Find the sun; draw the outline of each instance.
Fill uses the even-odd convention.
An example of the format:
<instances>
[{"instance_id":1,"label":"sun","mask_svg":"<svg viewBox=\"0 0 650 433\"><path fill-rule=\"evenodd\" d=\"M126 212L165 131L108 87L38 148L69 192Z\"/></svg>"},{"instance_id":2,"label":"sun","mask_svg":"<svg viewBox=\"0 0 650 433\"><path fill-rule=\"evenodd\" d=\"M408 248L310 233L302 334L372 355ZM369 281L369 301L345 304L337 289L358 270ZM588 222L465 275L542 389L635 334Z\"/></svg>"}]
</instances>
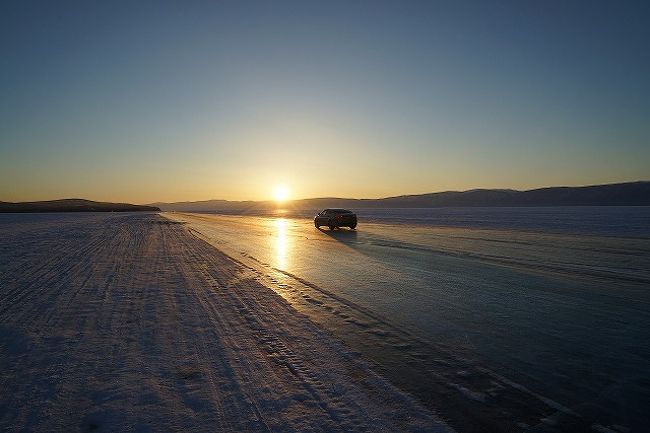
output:
<instances>
[{"instance_id":1,"label":"sun","mask_svg":"<svg viewBox=\"0 0 650 433\"><path fill-rule=\"evenodd\" d=\"M273 196L275 201L279 202L283 202L287 200L289 196L289 191L288 187L284 184L277 184L273 189Z\"/></svg>"}]
</instances>

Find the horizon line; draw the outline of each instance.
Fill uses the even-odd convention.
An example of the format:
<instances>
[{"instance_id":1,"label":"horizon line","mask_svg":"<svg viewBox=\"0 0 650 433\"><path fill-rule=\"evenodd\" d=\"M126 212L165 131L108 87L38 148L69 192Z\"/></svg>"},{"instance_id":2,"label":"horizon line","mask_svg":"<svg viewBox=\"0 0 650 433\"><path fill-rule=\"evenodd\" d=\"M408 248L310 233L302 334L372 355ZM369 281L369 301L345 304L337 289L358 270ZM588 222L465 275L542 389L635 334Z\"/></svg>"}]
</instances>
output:
<instances>
[{"instance_id":1,"label":"horizon line","mask_svg":"<svg viewBox=\"0 0 650 433\"><path fill-rule=\"evenodd\" d=\"M526 192L545 189L558 188L585 188L592 187L650 182L650 180L642 180L638 180L591 184L575 185L559 185L543 186L526 189L502 188L492 188L478 187L461 190L450 190L434 191L418 193L410 193L372 198L364 197L360 198L352 197L339 197L333 196L311 197L305 197L285 200L285 202L293 202L307 200L381 200L394 198L416 196L432 194L455 193L462 193L474 191L503 191ZM145 203L149 205L181 203L197 203L215 201L248 203L253 202L263 203L266 202L274 202L277 200L269 199L256 200L252 199L235 200L229 199L211 198L213 199L189 200L185 200L170 202L160 201Z\"/></svg>"},{"instance_id":2,"label":"horizon line","mask_svg":"<svg viewBox=\"0 0 650 433\"><path fill-rule=\"evenodd\" d=\"M575 185L562 185L544 186L526 189L502 188L485 188L479 187L460 190L447 190L417 193L411 193L373 198L338 197L334 196L314 197L305 197L285 200L284 202L295 202L307 200L382 200L394 198L418 196L432 194L455 193L462 193L474 191L503 191L526 192L546 189L559 188L582 188L639 183L648 183L650 180L633 180L627 181L606 183ZM236 203L257 203L276 202L276 200L270 199L255 200L251 199L237 200L213 198L212 199L169 201L159 201L143 203L132 203L122 200L109 202L116 204L126 204L149 205L185 203L198 203L216 201ZM70 200L81 200L102 203L107 201L101 201L77 197L66 197L53 199L39 200L17 201L15 202L0 200L0 203L23 203L44 202Z\"/></svg>"}]
</instances>

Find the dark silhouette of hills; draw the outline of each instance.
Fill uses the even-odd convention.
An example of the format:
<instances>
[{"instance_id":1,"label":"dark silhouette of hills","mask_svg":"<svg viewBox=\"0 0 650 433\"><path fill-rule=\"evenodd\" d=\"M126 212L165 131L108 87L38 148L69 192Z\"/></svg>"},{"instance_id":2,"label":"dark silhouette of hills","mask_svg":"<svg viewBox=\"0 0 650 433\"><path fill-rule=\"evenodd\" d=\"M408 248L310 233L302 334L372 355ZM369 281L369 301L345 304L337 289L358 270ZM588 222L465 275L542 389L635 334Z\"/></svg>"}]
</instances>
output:
<instances>
[{"instance_id":1,"label":"dark silhouette of hills","mask_svg":"<svg viewBox=\"0 0 650 433\"><path fill-rule=\"evenodd\" d=\"M534 207L557 206L650 206L650 180L624 183L576 187L551 187L522 191L503 189L477 189L465 191L452 191L413 195L407 195L377 199L323 198L302 199L286 203L284 207L296 209L318 209L330 207L355 208L418 208L441 207ZM251 211L277 208L277 203L270 201L242 201L209 200L205 201L168 203L153 203L164 211Z\"/></svg>"},{"instance_id":2,"label":"dark silhouette of hills","mask_svg":"<svg viewBox=\"0 0 650 433\"><path fill-rule=\"evenodd\" d=\"M159 207L121 203L98 202L81 199L63 199L47 201L27 202L10 203L12 202L0 202L0 212L14 212L21 213L44 212L120 212L143 211L160 211Z\"/></svg>"}]
</instances>

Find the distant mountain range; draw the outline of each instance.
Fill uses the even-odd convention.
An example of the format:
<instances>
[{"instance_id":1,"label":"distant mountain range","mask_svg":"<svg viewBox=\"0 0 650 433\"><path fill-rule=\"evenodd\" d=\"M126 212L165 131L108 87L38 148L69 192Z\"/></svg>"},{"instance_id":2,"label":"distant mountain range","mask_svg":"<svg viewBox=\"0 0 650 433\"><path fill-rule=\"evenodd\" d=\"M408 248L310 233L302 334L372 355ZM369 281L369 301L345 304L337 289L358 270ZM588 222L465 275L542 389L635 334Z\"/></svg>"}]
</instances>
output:
<instances>
[{"instance_id":1,"label":"distant mountain range","mask_svg":"<svg viewBox=\"0 0 650 433\"><path fill-rule=\"evenodd\" d=\"M118 212L141 211L160 211L159 207L121 203L98 202L81 199L62 199L48 201L26 202L10 203L12 202L0 202L0 212L15 212L20 213L43 212Z\"/></svg>"},{"instance_id":2,"label":"distant mountain range","mask_svg":"<svg viewBox=\"0 0 650 433\"><path fill-rule=\"evenodd\" d=\"M286 203L284 207L295 209L318 209L334 207L349 208L418 208L441 207L534 207L557 206L650 206L650 181L633 182L579 187L551 187L522 191L506 189L477 189L465 191L451 191L425 194L397 196L378 199L320 198L296 200ZM168 203L155 203L150 206L157 206L164 211L247 211L274 209L279 206L273 201L242 201L208 200L204 201Z\"/></svg>"},{"instance_id":3,"label":"distant mountain range","mask_svg":"<svg viewBox=\"0 0 650 433\"><path fill-rule=\"evenodd\" d=\"M418 208L441 207L535 207L558 206L650 206L650 180L624 183L576 187L551 187L522 191L507 189L476 189L465 191L452 191L413 195L407 195L374 199L361 199L326 197L296 200L285 203L283 207L291 209L317 209L338 207L355 209L364 208ZM0 212L116 212L139 211L215 211L250 212L277 209L278 203L271 201L238 201L218 200L166 203L155 203L148 205L140 205L120 203L99 202L81 199L62 199L58 200L14 203L8 202L0 202Z\"/></svg>"}]
</instances>

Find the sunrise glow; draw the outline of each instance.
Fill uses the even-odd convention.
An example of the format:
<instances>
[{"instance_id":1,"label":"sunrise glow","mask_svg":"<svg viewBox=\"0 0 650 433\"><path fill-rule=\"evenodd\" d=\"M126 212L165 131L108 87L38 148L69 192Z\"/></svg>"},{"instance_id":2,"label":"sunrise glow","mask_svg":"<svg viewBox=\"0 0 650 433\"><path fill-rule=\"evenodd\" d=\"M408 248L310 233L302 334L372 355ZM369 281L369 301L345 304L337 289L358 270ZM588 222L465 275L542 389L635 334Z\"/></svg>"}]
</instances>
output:
<instances>
[{"instance_id":1,"label":"sunrise glow","mask_svg":"<svg viewBox=\"0 0 650 433\"><path fill-rule=\"evenodd\" d=\"M273 189L273 197L275 201L280 203L285 201L288 199L289 195L289 190L287 186L283 184L278 184L280 185L276 185Z\"/></svg>"}]
</instances>

